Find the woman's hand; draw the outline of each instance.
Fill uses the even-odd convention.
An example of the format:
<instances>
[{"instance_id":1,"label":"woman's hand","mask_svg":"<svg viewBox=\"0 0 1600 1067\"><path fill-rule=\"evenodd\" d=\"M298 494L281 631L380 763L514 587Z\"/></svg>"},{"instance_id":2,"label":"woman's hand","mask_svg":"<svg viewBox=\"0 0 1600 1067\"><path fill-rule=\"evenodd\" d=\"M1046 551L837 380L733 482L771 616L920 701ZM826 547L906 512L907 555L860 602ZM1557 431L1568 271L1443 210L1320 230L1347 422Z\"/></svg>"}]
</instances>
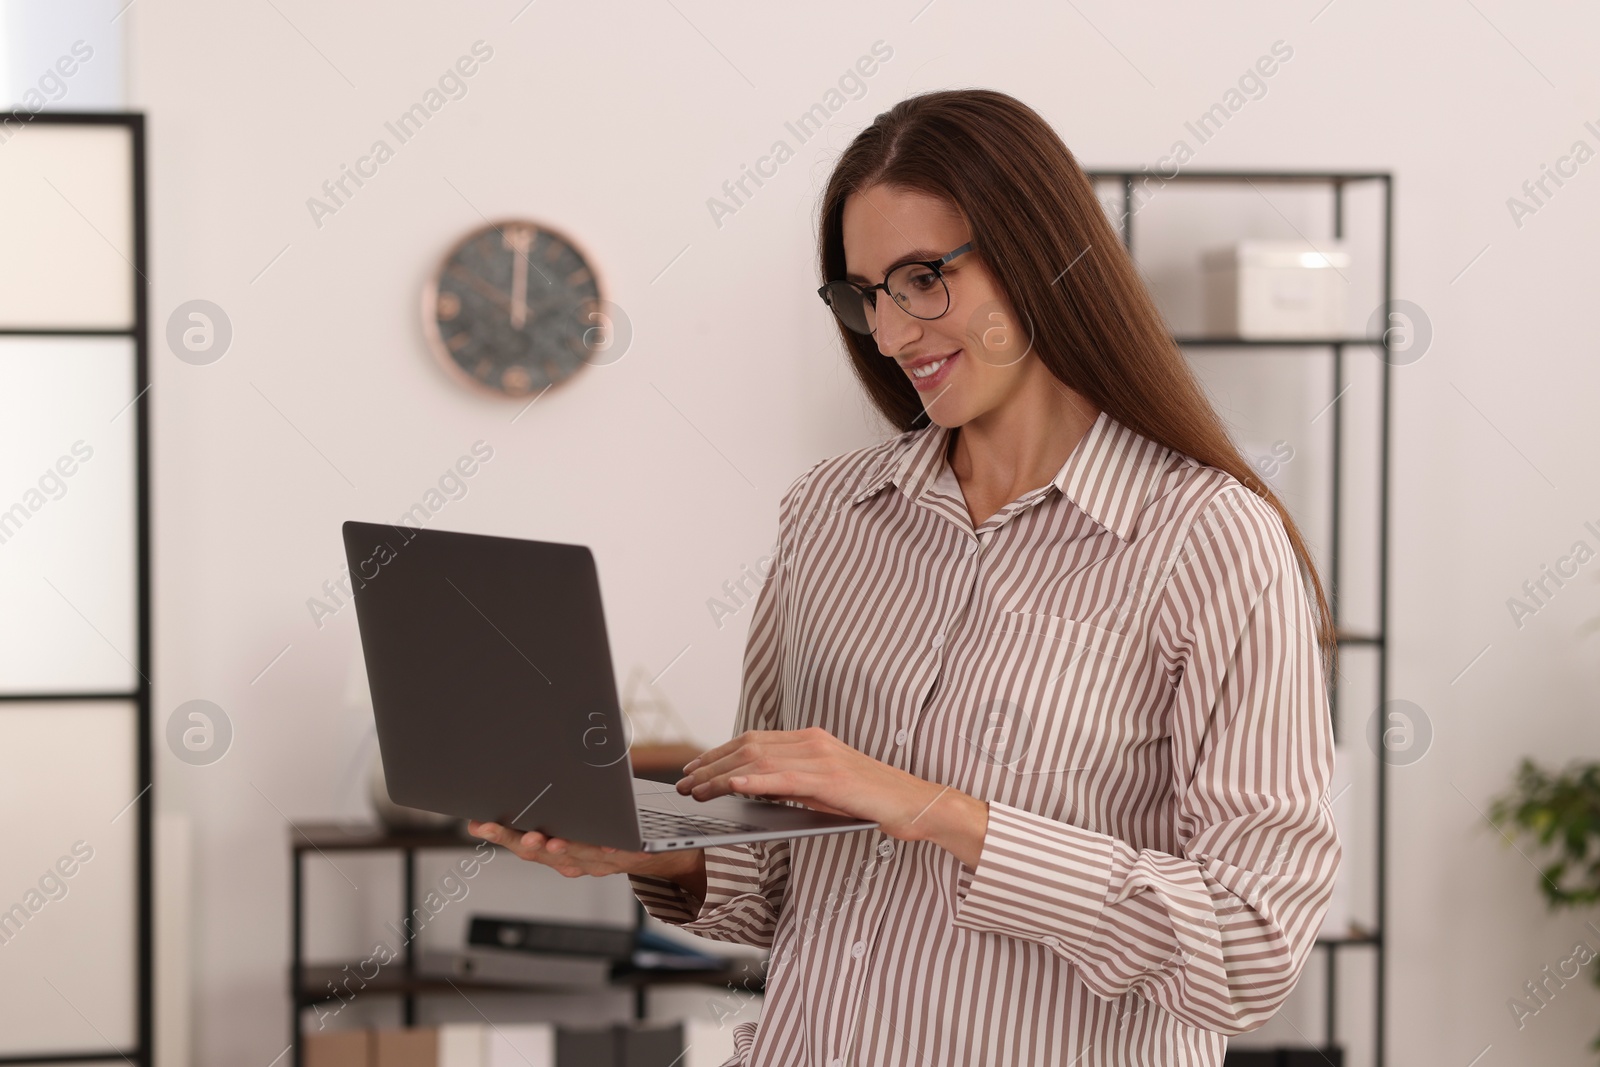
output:
<instances>
[{"instance_id":1,"label":"woman's hand","mask_svg":"<svg viewBox=\"0 0 1600 1067\"><path fill-rule=\"evenodd\" d=\"M679 850L663 853L630 851L548 837L535 831L520 834L497 823L470 820L467 827L471 835L503 846L522 859L542 863L557 870L565 877L602 876L620 873L651 875L670 878L688 871L699 859L698 850Z\"/></svg>"},{"instance_id":2,"label":"woman's hand","mask_svg":"<svg viewBox=\"0 0 1600 1067\"><path fill-rule=\"evenodd\" d=\"M962 855L973 851L963 846L975 828L980 845L987 820L987 807L961 791L934 784L854 750L819 726L792 731L746 731L690 762L677 786L679 792L702 800L733 793L766 798L798 800L813 809L877 822L886 835L903 840L932 840ZM982 810L982 822L977 822L977 808Z\"/></svg>"}]
</instances>

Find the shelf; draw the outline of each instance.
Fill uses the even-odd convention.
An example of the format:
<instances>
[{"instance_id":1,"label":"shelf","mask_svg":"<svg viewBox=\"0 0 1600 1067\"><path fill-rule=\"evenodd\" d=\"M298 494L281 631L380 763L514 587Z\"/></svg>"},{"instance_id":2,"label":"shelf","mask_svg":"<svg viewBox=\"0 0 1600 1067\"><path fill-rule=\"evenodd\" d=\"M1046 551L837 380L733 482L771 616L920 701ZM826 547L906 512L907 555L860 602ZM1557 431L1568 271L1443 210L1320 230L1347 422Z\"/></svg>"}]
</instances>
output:
<instances>
[{"instance_id":1,"label":"shelf","mask_svg":"<svg viewBox=\"0 0 1600 1067\"><path fill-rule=\"evenodd\" d=\"M624 963L613 969L611 979L614 986L626 988L645 988L661 985L693 985L697 984L721 986L736 984L750 992L759 993L764 991L764 978L761 974L763 959L728 959L727 966L719 970L641 970Z\"/></svg>"},{"instance_id":2,"label":"shelf","mask_svg":"<svg viewBox=\"0 0 1600 1067\"><path fill-rule=\"evenodd\" d=\"M472 848L487 842L464 833L464 828L455 830L430 830L396 831L371 823L354 823L316 822L291 824L291 846L295 852L316 851L349 851Z\"/></svg>"},{"instance_id":3,"label":"shelf","mask_svg":"<svg viewBox=\"0 0 1600 1067\"><path fill-rule=\"evenodd\" d=\"M421 829L396 831L372 822L316 822L292 823L290 827L291 848L297 853L312 851L364 851L474 848L486 842L465 832L464 819L457 828L440 830ZM673 784L683 775L678 770L670 779L640 772L637 777Z\"/></svg>"},{"instance_id":4,"label":"shelf","mask_svg":"<svg viewBox=\"0 0 1600 1067\"><path fill-rule=\"evenodd\" d=\"M1253 348L1276 347L1320 347L1353 346L1383 347L1384 341L1380 338L1356 337L1310 337L1254 338L1214 336L1176 336L1173 341L1181 347L1242 347Z\"/></svg>"},{"instance_id":5,"label":"shelf","mask_svg":"<svg viewBox=\"0 0 1600 1067\"><path fill-rule=\"evenodd\" d=\"M1212 171L1181 170L1170 176L1150 172L1147 165L1137 169L1098 169L1085 172L1091 180L1145 180L1161 183L1192 181L1197 182L1235 182L1296 183L1339 185L1351 182L1370 181L1388 181L1391 174L1384 172L1306 172L1300 171L1262 172Z\"/></svg>"},{"instance_id":6,"label":"shelf","mask_svg":"<svg viewBox=\"0 0 1600 1067\"><path fill-rule=\"evenodd\" d=\"M1351 929L1347 934L1329 937L1319 937L1315 940L1317 945L1333 949L1368 946L1376 947L1381 944L1381 935L1376 931L1365 929L1353 923Z\"/></svg>"},{"instance_id":7,"label":"shelf","mask_svg":"<svg viewBox=\"0 0 1600 1067\"><path fill-rule=\"evenodd\" d=\"M491 982L470 978L452 978L416 975L397 963L381 968L373 978L358 985L359 976L351 983L353 994L362 992L413 996L438 993L472 992L594 992L601 989L634 990L661 985L736 985L758 994L764 987L759 960L730 960L719 970L640 970L625 962L614 963L609 984L604 987L551 984ZM361 960L342 965L308 965L301 968L297 1007L302 1008L338 999L327 987L349 978Z\"/></svg>"},{"instance_id":8,"label":"shelf","mask_svg":"<svg viewBox=\"0 0 1600 1067\"><path fill-rule=\"evenodd\" d=\"M1375 934L1359 937L1327 938L1318 938L1315 943L1319 946L1334 949L1357 947L1377 947L1381 942L1379 937Z\"/></svg>"},{"instance_id":9,"label":"shelf","mask_svg":"<svg viewBox=\"0 0 1600 1067\"><path fill-rule=\"evenodd\" d=\"M392 830L379 824L368 822L311 822L291 824L291 844L294 852L317 851L365 851L473 848L485 842L464 832L466 823L463 819L457 828L440 830ZM681 767L701 751L691 746L670 749L661 745L662 757L639 761L634 767L635 777L674 785L682 776Z\"/></svg>"}]
</instances>

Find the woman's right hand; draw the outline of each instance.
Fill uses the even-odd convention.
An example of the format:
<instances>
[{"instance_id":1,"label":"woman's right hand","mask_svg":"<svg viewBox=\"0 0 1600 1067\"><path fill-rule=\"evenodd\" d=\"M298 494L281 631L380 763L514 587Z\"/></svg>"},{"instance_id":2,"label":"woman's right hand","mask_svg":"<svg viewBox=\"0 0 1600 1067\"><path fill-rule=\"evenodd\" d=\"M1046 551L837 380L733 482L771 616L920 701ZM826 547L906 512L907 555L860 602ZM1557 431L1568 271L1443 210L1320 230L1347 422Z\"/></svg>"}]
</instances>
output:
<instances>
[{"instance_id":1,"label":"woman's right hand","mask_svg":"<svg viewBox=\"0 0 1600 1067\"><path fill-rule=\"evenodd\" d=\"M650 875L677 880L677 876L686 875L701 862L701 850L693 849L659 853L625 850L556 838L548 838L535 830L521 834L500 824L470 820L467 828L471 835L501 845L523 860L542 863L557 870L565 877L602 876L620 873Z\"/></svg>"}]
</instances>

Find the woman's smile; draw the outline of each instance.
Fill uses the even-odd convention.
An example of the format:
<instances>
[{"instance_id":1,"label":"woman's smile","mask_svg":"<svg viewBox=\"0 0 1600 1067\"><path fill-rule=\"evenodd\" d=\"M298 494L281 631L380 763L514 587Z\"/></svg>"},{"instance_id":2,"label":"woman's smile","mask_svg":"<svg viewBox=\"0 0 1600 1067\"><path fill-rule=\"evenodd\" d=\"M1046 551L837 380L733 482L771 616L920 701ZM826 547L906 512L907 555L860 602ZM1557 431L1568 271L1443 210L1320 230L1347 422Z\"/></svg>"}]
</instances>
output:
<instances>
[{"instance_id":1,"label":"woman's smile","mask_svg":"<svg viewBox=\"0 0 1600 1067\"><path fill-rule=\"evenodd\" d=\"M945 356L910 364L903 365L915 388L921 392L937 388L948 376L962 353L959 349Z\"/></svg>"}]
</instances>

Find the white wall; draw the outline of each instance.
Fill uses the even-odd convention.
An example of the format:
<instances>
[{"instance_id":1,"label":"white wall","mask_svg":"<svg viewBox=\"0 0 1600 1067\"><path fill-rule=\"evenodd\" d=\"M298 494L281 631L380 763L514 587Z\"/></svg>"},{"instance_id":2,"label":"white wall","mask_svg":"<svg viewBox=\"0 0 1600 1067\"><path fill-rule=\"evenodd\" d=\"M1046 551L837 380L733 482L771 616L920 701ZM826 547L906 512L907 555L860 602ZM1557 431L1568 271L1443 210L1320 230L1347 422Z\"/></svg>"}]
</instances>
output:
<instances>
[{"instance_id":1,"label":"white wall","mask_svg":"<svg viewBox=\"0 0 1600 1067\"><path fill-rule=\"evenodd\" d=\"M1573 636L1577 620L1600 612L1588 583L1576 583L1518 632L1504 602L1600 518L1592 455L1569 428L1590 423L1597 376L1590 306L1600 172L1590 164L1519 230L1504 202L1600 119L1590 50L1600 19L1574 6L1533 17L1508 4L1250 3L1221 10L1096 2L997 9L949 1L725 8L698 0L661 4L316 5L300 0L241 5L149 0L129 10L131 102L150 114L153 321L197 297L226 309L235 337L223 360L200 368L154 353L158 718L194 697L217 701L237 730L232 751L210 768L159 761L159 805L194 813L197 1062L269 1062L284 1046L288 817L361 816L355 767L366 723L342 701L357 634L349 609L317 629L305 604L340 568L339 521L394 518L479 438L496 453L436 526L589 543L598 553L619 669L660 670L688 647L659 683L707 745L725 737L736 697L744 615L717 631L704 604L772 542L779 493L809 463L880 435L813 296L813 206L831 158L856 129L905 93L943 86L994 85L1039 107L1088 166L1153 163L1277 39L1295 56L1196 158L1194 167L1386 168L1397 172L1398 294L1427 308L1438 338L1423 361L1397 371L1393 693L1422 705L1437 731L1432 751L1393 774L1392 1062L1491 1063L1587 1064L1595 994L1574 984L1519 1034L1504 1003L1587 932L1575 918L1544 915L1529 866L1479 816L1523 752L1551 760L1594 751L1595 650ZM584 242L637 333L618 366L588 369L511 424L518 406L465 393L432 364L419 339L417 294L437 256L464 230L513 213L550 221ZM720 229L705 204L880 38L895 50L867 90ZM494 59L336 215L315 226L305 203L480 38ZM324 896L352 917L372 901L329 875Z\"/></svg>"}]
</instances>

